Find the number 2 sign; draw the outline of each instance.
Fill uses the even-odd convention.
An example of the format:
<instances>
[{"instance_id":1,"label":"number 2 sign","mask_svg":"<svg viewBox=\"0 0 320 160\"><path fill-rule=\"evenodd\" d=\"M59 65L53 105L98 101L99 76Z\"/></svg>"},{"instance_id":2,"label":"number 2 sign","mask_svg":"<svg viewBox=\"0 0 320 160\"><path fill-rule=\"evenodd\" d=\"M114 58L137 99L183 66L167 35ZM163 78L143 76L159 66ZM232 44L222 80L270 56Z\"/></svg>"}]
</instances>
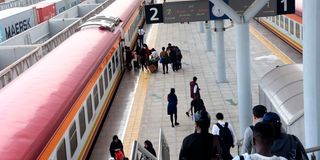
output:
<instances>
[{"instance_id":1,"label":"number 2 sign","mask_svg":"<svg viewBox=\"0 0 320 160\"><path fill-rule=\"evenodd\" d=\"M155 4L153 5L145 5L145 9L146 21L147 24L156 23L163 23L163 9L162 4Z\"/></svg>"}]
</instances>

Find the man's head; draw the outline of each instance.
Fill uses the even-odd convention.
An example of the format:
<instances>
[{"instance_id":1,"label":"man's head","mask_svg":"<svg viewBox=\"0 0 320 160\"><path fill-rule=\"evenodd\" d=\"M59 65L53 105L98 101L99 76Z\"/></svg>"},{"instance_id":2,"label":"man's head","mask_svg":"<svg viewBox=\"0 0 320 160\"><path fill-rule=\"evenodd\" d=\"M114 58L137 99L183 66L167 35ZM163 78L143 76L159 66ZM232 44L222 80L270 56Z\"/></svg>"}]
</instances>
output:
<instances>
[{"instance_id":1,"label":"man's head","mask_svg":"<svg viewBox=\"0 0 320 160\"><path fill-rule=\"evenodd\" d=\"M276 138L280 136L281 132L281 124L282 126L280 118L281 117L277 116L279 115L273 112L267 112L263 117L263 122L266 123L267 123L273 126L275 132L275 136Z\"/></svg>"},{"instance_id":2,"label":"man's head","mask_svg":"<svg viewBox=\"0 0 320 160\"><path fill-rule=\"evenodd\" d=\"M253 144L258 154L260 151L260 155L262 150L266 151L270 151L273 143L274 135L274 130L272 126L270 124L262 122L258 122L254 127L253 132Z\"/></svg>"},{"instance_id":3,"label":"man's head","mask_svg":"<svg viewBox=\"0 0 320 160\"><path fill-rule=\"evenodd\" d=\"M162 51L165 51L165 47L162 47Z\"/></svg>"},{"instance_id":4,"label":"man's head","mask_svg":"<svg viewBox=\"0 0 320 160\"><path fill-rule=\"evenodd\" d=\"M263 118L264 114L267 112L267 108L263 105L258 105L254 106L252 110L253 114L253 120L256 121L258 119Z\"/></svg>"},{"instance_id":5,"label":"man's head","mask_svg":"<svg viewBox=\"0 0 320 160\"><path fill-rule=\"evenodd\" d=\"M209 114L204 108L203 110L197 111L194 116L195 122L197 129L200 129L201 131L201 133L208 133L208 132L210 125L210 121L211 119Z\"/></svg>"},{"instance_id":6,"label":"man's head","mask_svg":"<svg viewBox=\"0 0 320 160\"><path fill-rule=\"evenodd\" d=\"M216 114L217 121L218 120L223 120L224 118L223 114L219 112L219 113Z\"/></svg>"},{"instance_id":7,"label":"man's head","mask_svg":"<svg viewBox=\"0 0 320 160\"><path fill-rule=\"evenodd\" d=\"M195 82L197 81L197 77L195 75L193 78L194 83Z\"/></svg>"},{"instance_id":8,"label":"man's head","mask_svg":"<svg viewBox=\"0 0 320 160\"><path fill-rule=\"evenodd\" d=\"M168 46L171 47L173 45L170 43L168 43Z\"/></svg>"}]
</instances>

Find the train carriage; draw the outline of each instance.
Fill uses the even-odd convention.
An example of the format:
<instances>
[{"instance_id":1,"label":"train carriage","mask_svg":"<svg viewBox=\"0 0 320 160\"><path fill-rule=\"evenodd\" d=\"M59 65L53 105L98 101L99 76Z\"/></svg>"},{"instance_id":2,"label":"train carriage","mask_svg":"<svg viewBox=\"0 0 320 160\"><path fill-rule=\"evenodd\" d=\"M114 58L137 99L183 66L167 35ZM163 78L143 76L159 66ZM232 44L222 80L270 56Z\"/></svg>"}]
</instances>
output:
<instances>
[{"instance_id":1,"label":"train carriage","mask_svg":"<svg viewBox=\"0 0 320 160\"><path fill-rule=\"evenodd\" d=\"M4 88L0 90L1 111L0 124L3 129L0 133L0 159L56 159L60 160L69 159L84 159L87 155L102 120L124 72L122 46L134 44L137 29L143 20L143 14L141 8L142 0L117 0L89 22L84 24L83 28L68 39ZM112 17L122 21L118 24L113 24L113 31L106 30L108 27L106 22L112 22ZM98 23L90 23L100 18L105 17Z\"/></svg>"}]
</instances>

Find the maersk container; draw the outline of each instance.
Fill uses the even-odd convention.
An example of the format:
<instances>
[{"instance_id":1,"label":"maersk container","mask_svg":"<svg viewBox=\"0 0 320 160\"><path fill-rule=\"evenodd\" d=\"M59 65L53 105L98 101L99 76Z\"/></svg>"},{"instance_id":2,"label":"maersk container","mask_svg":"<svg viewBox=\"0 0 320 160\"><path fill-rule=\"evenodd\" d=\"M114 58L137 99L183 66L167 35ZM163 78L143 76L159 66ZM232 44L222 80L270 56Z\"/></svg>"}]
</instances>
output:
<instances>
[{"instance_id":1,"label":"maersk container","mask_svg":"<svg viewBox=\"0 0 320 160\"><path fill-rule=\"evenodd\" d=\"M45 2L41 2L34 5L32 6L35 6L36 10L37 20L38 24L39 24L47 20L48 20L56 15L56 10L55 3L51 2L49 2L43 1Z\"/></svg>"},{"instance_id":2,"label":"maersk container","mask_svg":"<svg viewBox=\"0 0 320 160\"><path fill-rule=\"evenodd\" d=\"M56 13L57 15L63 12L69 8L67 5L67 4L66 0L47 0L44 2L50 2L55 3L56 7L55 5L56 9Z\"/></svg>"},{"instance_id":3,"label":"maersk container","mask_svg":"<svg viewBox=\"0 0 320 160\"><path fill-rule=\"evenodd\" d=\"M37 23L35 15L35 9L32 7L14 7L16 8L5 9L7 10L0 11L0 42L1 42L14 36L36 25L37 25Z\"/></svg>"}]
</instances>

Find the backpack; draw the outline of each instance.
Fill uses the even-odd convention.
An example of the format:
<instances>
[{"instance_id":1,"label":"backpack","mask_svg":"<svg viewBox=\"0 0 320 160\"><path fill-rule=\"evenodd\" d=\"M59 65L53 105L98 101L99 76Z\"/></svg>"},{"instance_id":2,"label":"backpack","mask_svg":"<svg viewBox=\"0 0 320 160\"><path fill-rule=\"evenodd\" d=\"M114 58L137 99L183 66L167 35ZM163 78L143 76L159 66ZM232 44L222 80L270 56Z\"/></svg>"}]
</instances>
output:
<instances>
[{"instance_id":1,"label":"backpack","mask_svg":"<svg viewBox=\"0 0 320 160\"><path fill-rule=\"evenodd\" d=\"M224 127L218 123L215 124L218 126L219 130L220 143L220 144L225 147L222 147L227 149L230 148L232 146L234 146L234 142L232 134L229 128L228 127L228 123L226 122L224 126Z\"/></svg>"},{"instance_id":2,"label":"backpack","mask_svg":"<svg viewBox=\"0 0 320 160\"><path fill-rule=\"evenodd\" d=\"M304 148L300 141L297 137L293 135L289 135L293 139L293 143L294 142L291 150L287 153L287 157L285 157L289 160L297 160L295 159L304 160L308 160L308 157Z\"/></svg>"},{"instance_id":3,"label":"backpack","mask_svg":"<svg viewBox=\"0 0 320 160\"><path fill-rule=\"evenodd\" d=\"M115 160L124 160L125 157L122 151L120 150L119 150L115 152Z\"/></svg>"}]
</instances>

